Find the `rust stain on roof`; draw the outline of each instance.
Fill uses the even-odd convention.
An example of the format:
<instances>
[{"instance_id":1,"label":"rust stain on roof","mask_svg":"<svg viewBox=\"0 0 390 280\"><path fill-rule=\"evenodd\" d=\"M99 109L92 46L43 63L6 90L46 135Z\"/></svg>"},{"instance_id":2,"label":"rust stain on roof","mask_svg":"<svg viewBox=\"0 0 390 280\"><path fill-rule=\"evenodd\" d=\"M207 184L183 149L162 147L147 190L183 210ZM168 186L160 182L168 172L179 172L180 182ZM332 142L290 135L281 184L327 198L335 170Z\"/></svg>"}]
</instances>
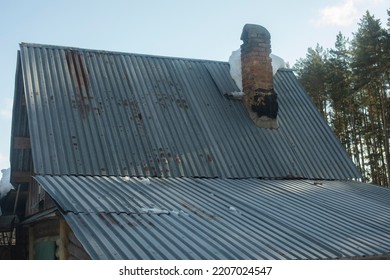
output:
<instances>
[{"instance_id":1,"label":"rust stain on roof","mask_svg":"<svg viewBox=\"0 0 390 280\"><path fill-rule=\"evenodd\" d=\"M81 53L74 50L69 50L65 52L65 56L69 72L73 82L74 82L76 89L76 100L72 100L73 109L74 108L78 109L83 119L87 117L88 113L91 111L91 107L90 100L94 98L90 95L90 82L89 77L88 70Z\"/></svg>"}]
</instances>

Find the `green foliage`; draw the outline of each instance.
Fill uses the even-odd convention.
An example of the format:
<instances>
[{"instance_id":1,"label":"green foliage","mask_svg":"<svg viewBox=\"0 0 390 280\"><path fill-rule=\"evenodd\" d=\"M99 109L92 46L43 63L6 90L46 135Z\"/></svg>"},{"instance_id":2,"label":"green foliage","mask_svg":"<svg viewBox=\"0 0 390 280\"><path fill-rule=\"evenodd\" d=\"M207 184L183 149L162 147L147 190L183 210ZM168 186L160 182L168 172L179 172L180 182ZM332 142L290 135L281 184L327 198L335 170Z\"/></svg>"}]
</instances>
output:
<instances>
[{"instance_id":1,"label":"green foliage","mask_svg":"<svg viewBox=\"0 0 390 280\"><path fill-rule=\"evenodd\" d=\"M325 87L325 75L326 77L325 58L326 54L323 49L317 44L316 49L309 48L305 59L300 59L297 63L295 67L297 70L301 82L310 96L313 100L317 107L326 119L326 105L327 99Z\"/></svg>"},{"instance_id":2,"label":"green foliage","mask_svg":"<svg viewBox=\"0 0 390 280\"><path fill-rule=\"evenodd\" d=\"M306 57L297 61L295 68L300 81L316 105L362 173L363 180L389 187L390 179L390 155L389 151L390 117L390 10L387 10L389 17L386 29L381 26L381 22L367 11L358 24L358 28L351 41L340 33L337 35L334 48L325 51L318 43L315 49L309 48Z\"/></svg>"}]
</instances>

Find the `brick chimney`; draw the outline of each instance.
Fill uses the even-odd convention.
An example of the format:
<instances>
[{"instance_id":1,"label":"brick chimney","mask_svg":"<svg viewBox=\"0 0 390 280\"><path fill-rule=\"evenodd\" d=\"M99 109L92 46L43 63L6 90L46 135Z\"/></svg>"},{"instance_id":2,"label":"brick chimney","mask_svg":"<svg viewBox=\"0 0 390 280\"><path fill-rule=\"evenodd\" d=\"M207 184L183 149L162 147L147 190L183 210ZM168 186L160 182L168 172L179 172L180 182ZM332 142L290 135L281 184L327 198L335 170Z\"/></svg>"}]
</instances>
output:
<instances>
[{"instance_id":1,"label":"brick chimney","mask_svg":"<svg viewBox=\"0 0 390 280\"><path fill-rule=\"evenodd\" d=\"M270 57L271 49L270 38L270 34L267 29L259 25L250 24L246 24L243 29L241 37L243 43L241 46L241 59L242 81L244 96L243 101L249 113L250 117L258 127L265 128L278 128L277 115L278 109L277 96L274 90L273 83L272 61Z\"/></svg>"}]
</instances>

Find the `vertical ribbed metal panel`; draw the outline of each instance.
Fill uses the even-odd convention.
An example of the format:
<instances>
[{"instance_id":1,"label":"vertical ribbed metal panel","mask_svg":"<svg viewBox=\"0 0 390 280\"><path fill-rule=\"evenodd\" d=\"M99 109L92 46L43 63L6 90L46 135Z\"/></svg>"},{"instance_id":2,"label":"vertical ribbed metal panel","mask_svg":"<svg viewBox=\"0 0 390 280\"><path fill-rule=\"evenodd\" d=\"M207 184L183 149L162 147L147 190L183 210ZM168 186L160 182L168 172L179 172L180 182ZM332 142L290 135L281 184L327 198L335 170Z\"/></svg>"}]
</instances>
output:
<instances>
[{"instance_id":1,"label":"vertical ribbed metal panel","mask_svg":"<svg viewBox=\"0 0 390 280\"><path fill-rule=\"evenodd\" d=\"M304 178L343 179L360 177L359 173L290 71L279 71L275 78L275 86L279 99L279 115L280 129L274 130L257 128L250 120L241 101L226 99L220 91L237 90L229 74L229 64L221 62L97 51L39 45L21 44L21 64L27 103L35 172L41 174L115 175L130 176L247 178L252 177L275 178L297 177Z\"/></svg>"},{"instance_id":2,"label":"vertical ribbed metal panel","mask_svg":"<svg viewBox=\"0 0 390 280\"><path fill-rule=\"evenodd\" d=\"M314 106L311 100L297 80L292 71L280 70L275 77L275 88L278 95L280 104L284 106L289 106L288 109L280 109L280 120L284 135L290 145L293 154L297 155L295 158L297 164L306 178L312 178L311 174L317 174L318 178L339 178L350 179L359 177L358 172L338 140L319 112ZM351 177L343 177L349 173Z\"/></svg>"},{"instance_id":3,"label":"vertical ribbed metal panel","mask_svg":"<svg viewBox=\"0 0 390 280\"><path fill-rule=\"evenodd\" d=\"M20 55L18 51L17 62L17 66L15 78L15 91L13 104L12 123L11 139L10 148L11 152L10 160L11 172L28 172L32 170L33 166L31 149L22 149L15 146L15 139L19 137L29 138L29 130L27 114L27 110L25 102L24 93L23 77L22 72L20 60Z\"/></svg>"},{"instance_id":4,"label":"vertical ribbed metal panel","mask_svg":"<svg viewBox=\"0 0 390 280\"><path fill-rule=\"evenodd\" d=\"M92 258L97 259L326 259L380 255L390 252L390 190L358 182L291 180L228 179L201 179L177 178L173 179L113 177L49 176L37 176L36 179L56 202L75 234Z\"/></svg>"}]
</instances>

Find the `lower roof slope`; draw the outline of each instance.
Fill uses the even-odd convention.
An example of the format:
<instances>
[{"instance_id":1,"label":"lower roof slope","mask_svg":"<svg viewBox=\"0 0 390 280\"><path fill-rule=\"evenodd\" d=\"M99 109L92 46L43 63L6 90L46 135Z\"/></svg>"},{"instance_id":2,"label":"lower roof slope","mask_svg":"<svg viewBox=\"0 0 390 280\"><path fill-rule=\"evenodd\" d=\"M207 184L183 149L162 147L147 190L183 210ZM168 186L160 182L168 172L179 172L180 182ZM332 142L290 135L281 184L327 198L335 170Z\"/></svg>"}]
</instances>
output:
<instances>
[{"instance_id":1,"label":"lower roof slope","mask_svg":"<svg viewBox=\"0 0 390 280\"><path fill-rule=\"evenodd\" d=\"M64 217L87 252L94 259L330 259L369 256L386 254L390 253L390 190L358 182L294 180L226 179L153 178L143 179L126 177L70 176L36 176L36 180L56 202Z\"/></svg>"},{"instance_id":2,"label":"lower roof slope","mask_svg":"<svg viewBox=\"0 0 390 280\"><path fill-rule=\"evenodd\" d=\"M14 136L30 137L34 170L36 174L66 175L187 177L228 178L303 178L342 179L359 178L360 174L291 71L279 70L273 80L279 102L279 128L275 130L257 128L250 120L241 101L228 99L224 94L238 90L230 76L228 63L220 62L98 51L22 43L17 73L17 81L14 112L23 112L23 94L25 96L27 111L23 118L15 118L13 124ZM11 159L13 170L26 169L18 166L25 150L13 149Z\"/></svg>"}]
</instances>

